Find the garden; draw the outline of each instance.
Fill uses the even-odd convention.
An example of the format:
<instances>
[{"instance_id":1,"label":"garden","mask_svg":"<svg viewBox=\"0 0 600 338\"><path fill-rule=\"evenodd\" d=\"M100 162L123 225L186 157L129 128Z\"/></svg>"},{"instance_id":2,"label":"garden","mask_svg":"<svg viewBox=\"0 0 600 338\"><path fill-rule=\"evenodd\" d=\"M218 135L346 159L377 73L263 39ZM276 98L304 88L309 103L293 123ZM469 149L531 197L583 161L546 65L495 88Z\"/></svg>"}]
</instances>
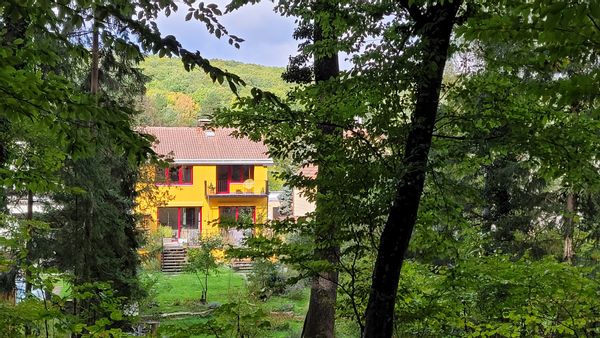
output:
<instances>
[{"instance_id":1,"label":"garden","mask_svg":"<svg viewBox=\"0 0 600 338\"><path fill-rule=\"evenodd\" d=\"M292 274L283 266L266 261L259 261L252 272L237 272L226 266L221 266L208 276L208 289L206 302L201 302L203 285L193 272L186 272L175 274L148 271L144 272L144 281L150 293L148 300L140 309L141 323L157 325L159 335L170 337L226 337L233 336L256 337L300 337L305 314L308 306L309 288L305 281L292 284L286 283L286 279ZM348 332L340 332L340 337L355 336Z\"/></svg>"}]
</instances>

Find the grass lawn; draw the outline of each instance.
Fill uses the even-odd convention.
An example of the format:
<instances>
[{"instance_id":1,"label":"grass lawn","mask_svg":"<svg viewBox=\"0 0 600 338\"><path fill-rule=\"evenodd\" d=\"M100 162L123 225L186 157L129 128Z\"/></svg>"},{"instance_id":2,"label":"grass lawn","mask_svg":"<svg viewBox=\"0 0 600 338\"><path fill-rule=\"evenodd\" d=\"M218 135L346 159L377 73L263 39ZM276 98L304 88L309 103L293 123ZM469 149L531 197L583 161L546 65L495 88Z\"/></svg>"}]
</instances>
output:
<instances>
[{"instance_id":1,"label":"grass lawn","mask_svg":"<svg viewBox=\"0 0 600 338\"><path fill-rule=\"evenodd\" d=\"M308 307L309 289L305 288L284 296L272 296L265 302L249 297L244 275L234 272L228 268L221 268L218 274L209 277L208 288L208 303L228 304L229 303L242 304L242 313L251 313L261 309L265 315L260 320L249 318L244 326L250 326L264 319L270 323L270 327L257 331L258 333L248 335L254 337L271 337L275 338L300 337L304 317ZM151 273L154 281L155 306L142 309L142 315L151 315L161 313L188 312L202 312L208 309L208 305L200 304L200 284L195 275L188 273L173 274ZM165 337L214 337L214 335L199 334L193 333L200 328L206 328L208 320L215 319L213 315L201 316L195 315L160 319L160 334ZM358 335L351 333L354 329L352 324L342 320L338 320L339 329L336 337L354 337ZM228 325L237 326L236 316L219 317L219 325Z\"/></svg>"},{"instance_id":2,"label":"grass lawn","mask_svg":"<svg viewBox=\"0 0 600 338\"><path fill-rule=\"evenodd\" d=\"M153 273L152 275L156 280L154 291L156 295L155 299L157 303L157 307L153 307L149 309L145 309L146 313L166 313L188 311L192 312L206 309L206 306L199 303L201 292L200 283L194 274L186 273L173 274ZM226 268L221 268L217 275L214 274L208 278L208 292L207 299L209 303L216 302L223 304L232 301L238 291L245 288L245 281L243 276Z\"/></svg>"},{"instance_id":3,"label":"grass lawn","mask_svg":"<svg viewBox=\"0 0 600 338\"><path fill-rule=\"evenodd\" d=\"M249 298L244 275L234 272L228 268L221 268L218 274L209 277L208 285L208 305L199 303L201 293L200 284L195 275L188 273L171 274L155 273L149 274L154 281L153 291L154 295L155 305L141 310L143 315L150 315L162 313L187 312L202 312L208 309L209 304L216 302L221 304L234 303L243 303L247 310L254 311L261 309L267 316L263 319L270 322L271 328L264 330L265 337L294 337L299 335L308 305L309 289L301 290L289 296L272 296L265 302ZM203 335L195 335L191 333L195 328L205 324L212 317L188 316L160 319L161 334L168 336L175 333L190 332L190 337L210 337Z\"/></svg>"},{"instance_id":4,"label":"grass lawn","mask_svg":"<svg viewBox=\"0 0 600 338\"><path fill-rule=\"evenodd\" d=\"M208 304L199 303L201 293L200 283L194 274L189 273L169 274L157 272L147 272L148 279L152 281L151 291L154 305L141 307L141 315L148 318L156 317L160 324L160 335L164 337L214 337L214 335L192 334L199 327L204 327L213 316L187 315L170 318L158 318L158 314L181 312L205 312L212 303L226 304L230 303L243 304L245 311L250 312L260 309L266 314L260 319L270 322L270 327L258 331L253 337L266 337L279 338L300 337L304 318L308 308L309 288L299 289L284 296L273 296L264 302L250 297L244 275L223 266L217 274L209 277L208 286ZM355 329L352 323L338 319L336 337L356 337ZM55 291L64 296L68 294L69 284L63 281L59 281L56 286ZM226 318L224 323L235 324L235 318Z\"/></svg>"}]
</instances>

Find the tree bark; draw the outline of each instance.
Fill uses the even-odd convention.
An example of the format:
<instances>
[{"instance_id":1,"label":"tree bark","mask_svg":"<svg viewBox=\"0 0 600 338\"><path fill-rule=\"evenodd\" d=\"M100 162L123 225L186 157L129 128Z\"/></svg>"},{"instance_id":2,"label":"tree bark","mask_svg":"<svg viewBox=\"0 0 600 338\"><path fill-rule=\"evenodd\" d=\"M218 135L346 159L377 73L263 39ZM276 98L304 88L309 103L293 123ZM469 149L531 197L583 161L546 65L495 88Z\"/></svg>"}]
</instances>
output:
<instances>
[{"instance_id":1,"label":"tree bark","mask_svg":"<svg viewBox=\"0 0 600 338\"><path fill-rule=\"evenodd\" d=\"M570 263L572 263L574 256L573 242L574 226L574 215L576 210L577 198L575 194L569 193L567 196L566 207L568 214L565 218L564 225L564 234L563 257L563 261Z\"/></svg>"},{"instance_id":2,"label":"tree bark","mask_svg":"<svg viewBox=\"0 0 600 338\"><path fill-rule=\"evenodd\" d=\"M418 27L423 27L420 32L423 49L422 69L429 70L417 78L416 103L409 133L404 149L403 164L405 171L397 183L395 197L380 239L365 319L365 329L362 336L372 338L391 337L393 333L394 308L398 284L405 253L408 247L416 219L424 183L427 163L437 111L442 80L452 30L461 1L442 2L429 8L426 13L415 15L419 10L413 5L408 5L407 0L405 7L410 12Z\"/></svg>"},{"instance_id":3,"label":"tree bark","mask_svg":"<svg viewBox=\"0 0 600 338\"><path fill-rule=\"evenodd\" d=\"M95 13L94 15L94 19L92 36L91 63L91 73L90 92L97 95L99 87L99 33L98 24L95 18Z\"/></svg>"},{"instance_id":4,"label":"tree bark","mask_svg":"<svg viewBox=\"0 0 600 338\"><path fill-rule=\"evenodd\" d=\"M32 289L31 279L33 277L30 269L33 263L31 258L32 254L31 252L33 248L32 241L33 232L31 222L26 224L28 238L27 239L26 247L25 268L25 296L28 297L31 295ZM27 195L27 207L26 220L29 222L33 220L33 192L30 190L28 190ZM31 333L31 327L28 322L25 326L25 336L28 337Z\"/></svg>"},{"instance_id":5,"label":"tree bark","mask_svg":"<svg viewBox=\"0 0 600 338\"><path fill-rule=\"evenodd\" d=\"M25 290L26 296L30 296L32 289L31 281L32 276L29 267L32 265L31 252L33 248L32 243L32 239L33 233L31 224L27 224L27 230L28 236L26 247L27 252L26 261L25 282ZM27 195L27 206L26 221L33 221L33 192L30 190L28 190Z\"/></svg>"},{"instance_id":6,"label":"tree bark","mask_svg":"<svg viewBox=\"0 0 600 338\"><path fill-rule=\"evenodd\" d=\"M333 338L335 331L335 310L337 298L338 271L333 268L327 271L321 271L312 278L309 305L301 337L310 338ZM315 259L327 261L332 268L337 264L339 257L339 245L336 240L337 226L328 215L328 208L324 202L329 190L324 184L318 184L319 191L316 201L316 213L317 229L315 229L315 242L316 248L314 253ZM338 55L335 53L329 56L315 56L314 65L315 82L319 83L339 76L339 66ZM313 42L330 41L335 40L337 37L325 36L322 27L332 23L328 22L314 22ZM318 167L317 182L327 182L330 176L327 164ZM331 12L335 9L324 2L315 4L315 11L327 11ZM334 128L323 126L321 130L323 134L330 135L337 133Z\"/></svg>"}]
</instances>

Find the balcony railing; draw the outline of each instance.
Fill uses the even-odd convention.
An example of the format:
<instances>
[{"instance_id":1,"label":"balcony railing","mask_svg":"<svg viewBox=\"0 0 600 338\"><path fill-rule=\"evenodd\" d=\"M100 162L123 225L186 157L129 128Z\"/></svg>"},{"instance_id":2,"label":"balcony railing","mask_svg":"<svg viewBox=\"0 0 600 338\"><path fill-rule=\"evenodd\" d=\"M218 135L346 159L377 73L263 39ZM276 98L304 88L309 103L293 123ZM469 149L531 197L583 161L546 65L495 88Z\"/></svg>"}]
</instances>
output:
<instances>
[{"instance_id":1,"label":"balcony railing","mask_svg":"<svg viewBox=\"0 0 600 338\"><path fill-rule=\"evenodd\" d=\"M269 191L268 186L268 181L248 181L240 183L229 182L226 180L216 180L216 187L213 182L209 183L205 182L205 190L209 196L235 196L246 195L250 196L255 195L268 195Z\"/></svg>"},{"instance_id":2,"label":"balcony railing","mask_svg":"<svg viewBox=\"0 0 600 338\"><path fill-rule=\"evenodd\" d=\"M217 191L216 189L217 194L229 193L230 191L230 184L228 181L224 180L217 180Z\"/></svg>"}]
</instances>

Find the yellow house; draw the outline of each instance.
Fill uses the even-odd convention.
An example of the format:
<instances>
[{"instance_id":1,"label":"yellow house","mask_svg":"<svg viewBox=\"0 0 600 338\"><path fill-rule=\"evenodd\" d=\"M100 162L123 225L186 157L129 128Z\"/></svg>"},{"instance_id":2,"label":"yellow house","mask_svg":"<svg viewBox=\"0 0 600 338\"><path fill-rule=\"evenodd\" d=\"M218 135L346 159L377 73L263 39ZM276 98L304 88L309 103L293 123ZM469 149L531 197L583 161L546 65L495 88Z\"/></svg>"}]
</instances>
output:
<instances>
[{"instance_id":1,"label":"yellow house","mask_svg":"<svg viewBox=\"0 0 600 338\"><path fill-rule=\"evenodd\" d=\"M195 127L145 127L141 131L155 136L158 142L155 146L155 151L172 159L169 168L157 168L155 172L155 181L159 191L168 193L169 199L163 205L153 206L145 201L137 201L141 212L151 218L151 230L156 230L160 226L171 228L171 242L193 244L198 238L221 234L229 244L238 245L248 233L234 229L224 229L218 226L220 220L252 221L256 223L265 223L267 218L269 188L268 188L267 168L274 163L268 156L266 145L243 138L236 138L231 135L234 129L219 129L211 130Z\"/></svg>"}]
</instances>

